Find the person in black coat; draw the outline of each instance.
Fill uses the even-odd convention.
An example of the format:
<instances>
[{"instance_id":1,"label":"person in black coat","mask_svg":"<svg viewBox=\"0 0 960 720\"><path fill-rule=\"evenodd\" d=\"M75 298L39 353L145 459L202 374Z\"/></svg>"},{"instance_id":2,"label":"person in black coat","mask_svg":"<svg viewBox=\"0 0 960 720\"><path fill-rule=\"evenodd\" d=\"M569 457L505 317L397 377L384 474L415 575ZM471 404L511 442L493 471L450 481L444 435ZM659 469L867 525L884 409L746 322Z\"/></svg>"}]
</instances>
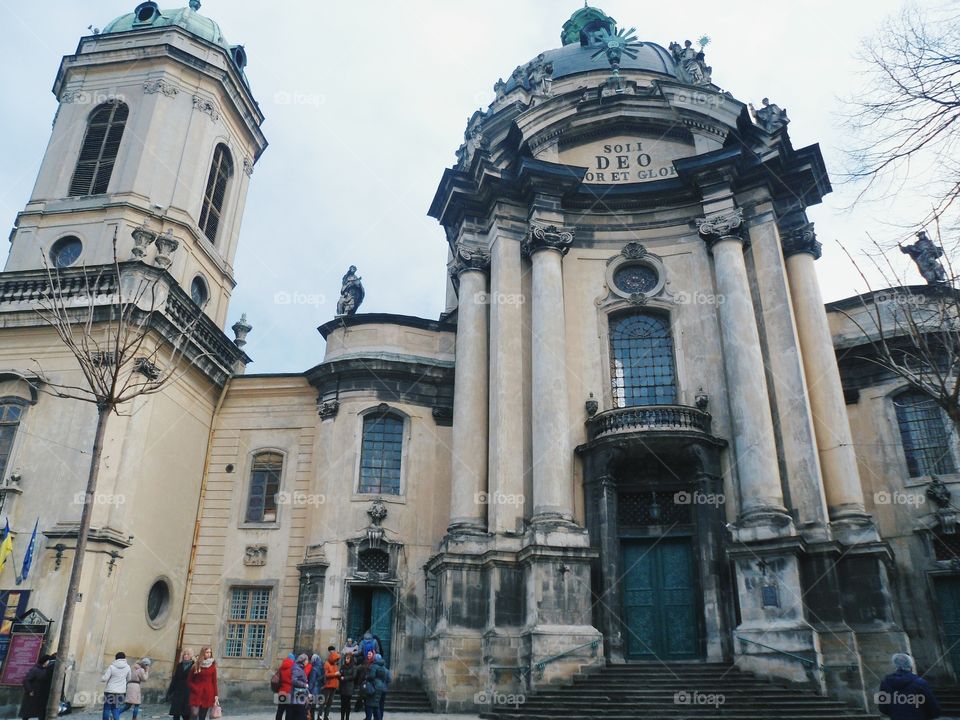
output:
<instances>
[{"instance_id":1,"label":"person in black coat","mask_svg":"<svg viewBox=\"0 0 960 720\"><path fill-rule=\"evenodd\" d=\"M896 671L885 677L881 683L877 701L879 711L893 720L929 720L940 717L941 711L939 704L932 690L926 681L913 673L913 659L905 653L897 653L891 658Z\"/></svg>"},{"instance_id":2,"label":"person in black coat","mask_svg":"<svg viewBox=\"0 0 960 720\"><path fill-rule=\"evenodd\" d=\"M169 714L176 720L190 720L191 714L189 699L190 692L188 682L190 671L193 666L193 655L191 650L184 648L180 660L174 668L170 683L165 698L170 703Z\"/></svg>"},{"instance_id":3,"label":"person in black coat","mask_svg":"<svg viewBox=\"0 0 960 720\"><path fill-rule=\"evenodd\" d=\"M34 718L45 718L47 705L51 689L55 659L55 655L43 655L28 672L23 682L23 697L20 709L20 719L27 720Z\"/></svg>"},{"instance_id":4,"label":"person in black coat","mask_svg":"<svg viewBox=\"0 0 960 720\"><path fill-rule=\"evenodd\" d=\"M355 689L355 684L358 672L358 667L353 654L344 655L341 671L339 685L341 716L341 720L350 720L351 708L351 704Z\"/></svg>"}]
</instances>

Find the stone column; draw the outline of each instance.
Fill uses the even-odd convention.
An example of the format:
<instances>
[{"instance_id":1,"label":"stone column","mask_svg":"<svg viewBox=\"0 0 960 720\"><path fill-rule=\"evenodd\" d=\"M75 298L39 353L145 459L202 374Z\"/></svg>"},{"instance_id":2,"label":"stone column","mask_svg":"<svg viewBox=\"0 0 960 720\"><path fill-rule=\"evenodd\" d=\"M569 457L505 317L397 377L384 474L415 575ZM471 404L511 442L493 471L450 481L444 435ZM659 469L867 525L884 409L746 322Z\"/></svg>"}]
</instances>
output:
<instances>
[{"instance_id":1,"label":"stone column","mask_svg":"<svg viewBox=\"0 0 960 720\"><path fill-rule=\"evenodd\" d=\"M562 260L573 241L573 233L560 227L534 224L523 249L532 257L532 378L533 398L532 421L532 446L533 522L573 521L573 508L572 452L568 446L569 422L565 355L566 351L562 269Z\"/></svg>"},{"instance_id":2,"label":"stone column","mask_svg":"<svg viewBox=\"0 0 960 720\"><path fill-rule=\"evenodd\" d=\"M490 245L491 279L489 378L489 473L488 494L494 501L488 505L488 528L491 533L516 533L522 529L524 506L523 502L506 502L523 497L523 431L522 390L523 386L522 363L522 307L520 236L496 224L491 232L493 236Z\"/></svg>"},{"instance_id":3,"label":"stone column","mask_svg":"<svg viewBox=\"0 0 960 720\"><path fill-rule=\"evenodd\" d=\"M774 530L790 527L792 533L792 522L784 507L764 364L743 253L744 242L739 233L742 222L742 210L737 209L725 214L698 221L699 232L712 249L718 295L724 300L718 306L727 389L733 427L733 442L737 476L739 480L740 512L738 523L740 529L762 527ZM750 532L740 539L753 538Z\"/></svg>"},{"instance_id":4,"label":"stone column","mask_svg":"<svg viewBox=\"0 0 960 720\"><path fill-rule=\"evenodd\" d=\"M820 244L816 239L812 223L805 224L781 233L791 295L801 347L830 519L836 521L855 519L859 522L866 517L863 496L835 352L814 265L814 260L820 257Z\"/></svg>"},{"instance_id":5,"label":"stone column","mask_svg":"<svg viewBox=\"0 0 960 720\"><path fill-rule=\"evenodd\" d=\"M771 376L777 381L770 389L775 427L778 432L786 485L789 490L790 504L799 530L807 541L829 540L829 519L824 492L813 420L801 350L775 216L770 202L755 207L755 214L748 220L750 245L749 253L753 260L753 274L762 321L761 329L766 345L766 358Z\"/></svg>"},{"instance_id":6,"label":"stone column","mask_svg":"<svg viewBox=\"0 0 960 720\"><path fill-rule=\"evenodd\" d=\"M489 267L489 254L461 246L457 248L452 274L459 278L459 294L457 314L456 356L452 441L451 506L448 532L453 533L485 533L487 528L485 495L487 486L488 358L487 282L486 273Z\"/></svg>"}]
</instances>

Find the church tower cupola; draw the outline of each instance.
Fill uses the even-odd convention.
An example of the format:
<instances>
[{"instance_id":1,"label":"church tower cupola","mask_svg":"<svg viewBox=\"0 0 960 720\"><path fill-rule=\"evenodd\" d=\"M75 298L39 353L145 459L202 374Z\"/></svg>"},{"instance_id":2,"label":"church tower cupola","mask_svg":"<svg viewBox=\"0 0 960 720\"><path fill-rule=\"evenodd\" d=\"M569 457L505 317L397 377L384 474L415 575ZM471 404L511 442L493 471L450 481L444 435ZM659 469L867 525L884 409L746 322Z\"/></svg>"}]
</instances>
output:
<instances>
[{"instance_id":1,"label":"church tower cupola","mask_svg":"<svg viewBox=\"0 0 960 720\"><path fill-rule=\"evenodd\" d=\"M244 74L248 56L243 46L229 44L216 21L200 13L200 1L192 0L187 7L167 10L148 0L81 40L75 53L62 59L53 90L59 101L50 140L30 200L18 216L5 271L39 269L53 257L88 267L112 263L115 236L119 261L137 260L164 268L187 293L198 278L210 289L204 312L223 328L233 281L233 264L247 191L255 163L268 144L260 129L264 118ZM71 253L53 252L64 246L63 238L70 238Z\"/></svg>"}]
</instances>

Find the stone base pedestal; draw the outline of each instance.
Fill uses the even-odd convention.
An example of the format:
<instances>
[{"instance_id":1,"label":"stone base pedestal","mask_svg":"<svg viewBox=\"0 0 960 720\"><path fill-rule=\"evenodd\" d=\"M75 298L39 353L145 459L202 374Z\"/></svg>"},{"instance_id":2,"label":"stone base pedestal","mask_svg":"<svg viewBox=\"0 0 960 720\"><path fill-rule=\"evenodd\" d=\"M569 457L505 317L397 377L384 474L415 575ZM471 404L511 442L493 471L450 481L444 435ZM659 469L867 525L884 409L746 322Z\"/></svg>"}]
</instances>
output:
<instances>
[{"instance_id":1,"label":"stone base pedestal","mask_svg":"<svg viewBox=\"0 0 960 720\"><path fill-rule=\"evenodd\" d=\"M586 530L564 521L539 524L522 536L447 536L439 552L425 566L433 598L432 632L426 643L423 673L424 683L438 712L472 712L510 703L546 684L569 681L574 674L603 663L602 635L592 624L591 564L598 555L590 546Z\"/></svg>"}]
</instances>

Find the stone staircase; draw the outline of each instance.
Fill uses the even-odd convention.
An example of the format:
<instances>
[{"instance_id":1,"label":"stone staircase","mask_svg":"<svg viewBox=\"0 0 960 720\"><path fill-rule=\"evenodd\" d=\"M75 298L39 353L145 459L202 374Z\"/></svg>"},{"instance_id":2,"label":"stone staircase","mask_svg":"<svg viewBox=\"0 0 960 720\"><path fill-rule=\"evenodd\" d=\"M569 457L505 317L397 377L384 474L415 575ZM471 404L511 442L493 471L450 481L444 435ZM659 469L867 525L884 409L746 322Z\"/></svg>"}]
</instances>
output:
<instances>
[{"instance_id":1,"label":"stone staircase","mask_svg":"<svg viewBox=\"0 0 960 720\"><path fill-rule=\"evenodd\" d=\"M931 683L935 694L941 706L943 718L960 718L960 686L940 686L935 682Z\"/></svg>"},{"instance_id":2,"label":"stone staircase","mask_svg":"<svg viewBox=\"0 0 960 720\"><path fill-rule=\"evenodd\" d=\"M641 717L663 719L786 720L876 720L879 716L868 714L800 687L776 684L722 664L673 664L613 665L593 673L576 675L572 685L544 689L511 705L497 705L497 700L516 699L508 696L498 697L481 717L497 720L553 720L557 718L592 720L634 720Z\"/></svg>"},{"instance_id":3,"label":"stone staircase","mask_svg":"<svg viewBox=\"0 0 960 720\"><path fill-rule=\"evenodd\" d=\"M392 688L387 692L385 707L385 716L395 713L416 713L427 714L432 713L432 707L428 696L421 686L405 683L402 687Z\"/></svg>"}]
</instances>

